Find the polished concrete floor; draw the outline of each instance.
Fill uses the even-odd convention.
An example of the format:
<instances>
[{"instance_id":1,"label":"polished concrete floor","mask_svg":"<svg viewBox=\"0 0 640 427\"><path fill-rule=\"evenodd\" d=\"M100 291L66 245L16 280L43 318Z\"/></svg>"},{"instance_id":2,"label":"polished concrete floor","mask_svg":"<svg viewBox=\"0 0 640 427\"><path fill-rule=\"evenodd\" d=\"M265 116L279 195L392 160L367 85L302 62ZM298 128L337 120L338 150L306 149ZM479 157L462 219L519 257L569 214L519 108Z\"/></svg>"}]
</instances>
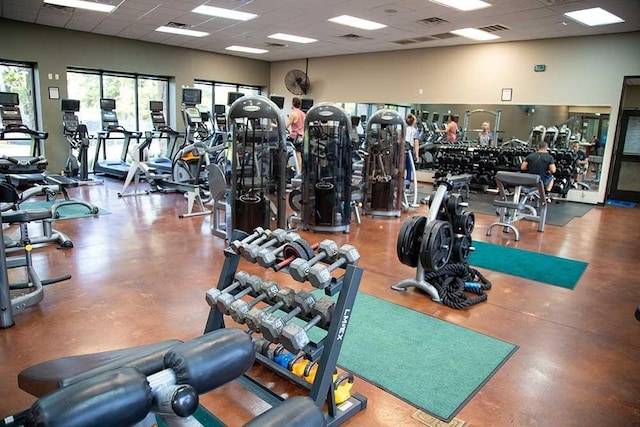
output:
<instances>
[{"instance_id":1,"label":"polished concrete floor","mask_svg":"<svg viewBox=\"0 0 640 427\"><path fill-rule=\"evenodd\" d=\"M338 243L351 242L361 251L364 272L360 290L516 345L520 348L457 415L471 426L640 426L640 323L633 317L640 300L640 281L637 268L640 255L640 208L597 207L563 227L547 226L544 233L536 233L536 223L520 223L522 239L518 242L496 230L490 238L485 236L486 227L496 217L477 214L474 239L585 261L590 265L573 291L489 271L481 271L493 282L488 301L461 312L435 303L419 292L397 293L388 286L415 273L396 259L396 236L407 215L428 213L425 205L398 219L363 218L362 225L353 225L350 234L331 235ZM42 277L70 273L73 279L46 287L44 302L15 316L16 326L0 331L0 416L6 416L28 407L35 399L18 388L16 377L23 368L51 358L107 350L173 338L187 340L202 334L208 313L204 292L216 284L223 262L224 241L210 235L208 217L178 219L178 214L186 212L186 200L180 195L174 194L118 199L121 183L108 181L105 185L79 188L74 193L111 212L111 215L55 222L55 227L69 234L76 246L70 250L58 250L52 245L34 250L34 259ZM410 417L417 409L358 378L354 390L368 397L368 407L346 424L356 426L421 425ZM241 425L268 407L233 382L201 397L201 402L229 426ZM252 373L280 393L291 395L301 391L262 368L254 368ZM242 260L244 268L253 272L251 265ZM415 369L435 369L427 365ZM311 240L317 237L302 233Z\"/></svg>"}]
</instances>

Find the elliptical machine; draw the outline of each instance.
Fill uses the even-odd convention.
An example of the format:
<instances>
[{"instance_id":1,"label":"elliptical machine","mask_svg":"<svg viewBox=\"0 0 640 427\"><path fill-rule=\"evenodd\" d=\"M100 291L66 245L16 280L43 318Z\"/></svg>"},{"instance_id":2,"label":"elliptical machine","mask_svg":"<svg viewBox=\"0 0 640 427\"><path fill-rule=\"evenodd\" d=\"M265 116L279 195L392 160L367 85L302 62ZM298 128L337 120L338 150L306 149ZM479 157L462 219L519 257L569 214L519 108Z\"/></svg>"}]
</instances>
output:
<instances>
[{"instance_id":1,"label":"elliptical machine","mask_svg":"<svg viewBox=\"0 0 640 427\"><path fill-rule=\"evenodd\" d=\"M79 119L76 113L80 111L80 101L71 99L62 99L61 104L62 115L63 133L69 144L69 155L64 167L63 174L67 177L76 180L80 185L96 184L100 184L104 181L89 179L88 160L88 151L90 144L90 139L86 124L80 124Z\"/></svg>"}]
</instances>

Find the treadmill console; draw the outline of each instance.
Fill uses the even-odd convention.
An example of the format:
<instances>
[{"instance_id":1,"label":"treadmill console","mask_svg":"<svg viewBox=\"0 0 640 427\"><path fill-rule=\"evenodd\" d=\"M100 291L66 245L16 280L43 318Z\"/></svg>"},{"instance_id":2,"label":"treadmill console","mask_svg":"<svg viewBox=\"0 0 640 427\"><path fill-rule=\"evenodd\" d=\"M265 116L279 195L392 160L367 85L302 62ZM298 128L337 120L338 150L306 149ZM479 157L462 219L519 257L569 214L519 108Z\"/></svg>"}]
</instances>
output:
<instances>
[{"instance_id":1,"label":"treadmill console","mask_svg":"<svg viewBox=\"0 0 640 427\"><path fill-rule=\"evenodd\" d=\"M196 124L202 123L202 119L200 111L197 108L193 107L187 107L184 111L186 112L185 117L187 118L189 127L190 126L192 126Z\"/></svg>"}]
</instances>

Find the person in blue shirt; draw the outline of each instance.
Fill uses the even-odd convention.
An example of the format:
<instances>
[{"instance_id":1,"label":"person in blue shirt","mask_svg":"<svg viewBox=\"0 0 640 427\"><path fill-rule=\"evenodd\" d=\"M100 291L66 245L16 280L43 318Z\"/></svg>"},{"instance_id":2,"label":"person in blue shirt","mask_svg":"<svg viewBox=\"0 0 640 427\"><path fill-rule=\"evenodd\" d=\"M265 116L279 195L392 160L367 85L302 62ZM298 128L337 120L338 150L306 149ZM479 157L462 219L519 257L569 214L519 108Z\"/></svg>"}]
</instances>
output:
<instances>
[{"instance_id":1,"label":"person in blue shirt","mask_svg":"<svg viewBox=\"0 0 640 427\"><path fill-rule=\"evenodd\" d=\"M483 146L493 146L493 135L490 130L490 126L488 122L483 122L481 130L478 135L477 141L478 145Z\"/></svg>"}]
</instances>

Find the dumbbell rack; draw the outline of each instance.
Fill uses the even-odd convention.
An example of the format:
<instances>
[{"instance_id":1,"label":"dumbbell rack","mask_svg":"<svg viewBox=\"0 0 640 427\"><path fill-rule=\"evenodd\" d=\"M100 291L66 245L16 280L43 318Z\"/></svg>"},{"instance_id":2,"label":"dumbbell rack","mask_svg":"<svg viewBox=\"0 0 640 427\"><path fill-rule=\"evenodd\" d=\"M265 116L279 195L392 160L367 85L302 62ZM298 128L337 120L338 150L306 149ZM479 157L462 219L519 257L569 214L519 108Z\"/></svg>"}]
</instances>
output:
<instances>
[{"instance_id":1,"label":"dumbbell rack","mask_svg":"<svg viewBox=\"0 0 640 427\"><path fill-rule=\"evenodd\" d=\"M320 409L324 410L326 404L325 418L328 426L338 426L367 407L367 397L354 392L350 398L338 405L335 400L335 386L333 377L342 345L364 269L355 265L349 264L344 267L344 275L331 283L323 292L328 296L337 296L331 321L328 327L326 336L317 342L312 341L302 349L309 362L317 362L318 368L312 385L264 355L256 352L256 361L294 383L308 390L309 395ZM223 290L232 284L242 256L230 246L223 251L225 259L217 286L217 290ZM260 382L245 374L237 379L238 383L272 406L278 405L285 399ZM211 332L225 327L223 313L214 305L210 310L204 333ZM231 241L241 240L248 235L236 229ZM311 320L299 314L297 318L305 322ZM278 272L288 274L288 268L284 267ZM277 260L276 264L284 261L281 255ZM324 264L332 262L323 260Z\"/></svg>"}]
</instances>

